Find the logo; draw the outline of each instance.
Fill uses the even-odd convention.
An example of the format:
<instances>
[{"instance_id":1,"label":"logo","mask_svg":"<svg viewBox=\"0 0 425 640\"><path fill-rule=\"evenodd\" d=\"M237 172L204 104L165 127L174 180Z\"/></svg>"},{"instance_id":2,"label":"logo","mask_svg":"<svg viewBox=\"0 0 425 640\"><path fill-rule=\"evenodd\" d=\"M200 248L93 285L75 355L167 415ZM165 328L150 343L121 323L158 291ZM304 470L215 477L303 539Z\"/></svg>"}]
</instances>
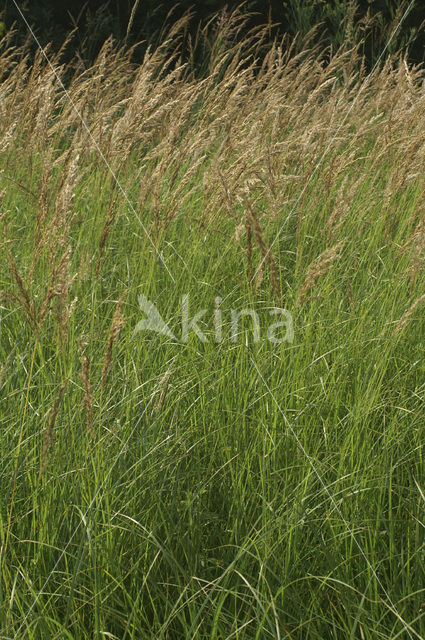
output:
<instances>
[{"instance_id":1,"label":"logo","mask_svg":"<svg viewBox=\"0 0 425 640\"><path fill-rule=\"evenodd\" d=\"M138 298L139 306L145 317L137 323L133 333L132 340L138 332L149 331L165 336L175 342L188 343L191 332L203 343L214 342L218 344L228 340L233 343L237 343L241 339L247 340L246 319L249 319L253 341L257 343L264 339L274 344L280 344L286 342L293 343L294 337L293 322L291 313L285 309L274 307L268 310L268 318L279 319L262 329L259 315L254 309L246 308L240 310L230 309L227 313L227 323L224 322L226 318L221 306L223 299L219 297L215 298L215 306L212 315L211 329L209 338L199 324L208 313L208 309L201 309L190 318L189 294L183 294L181 300L181 329L179 337L175 335L154 304L142 294Z\"/></svg>"}]
</instances>

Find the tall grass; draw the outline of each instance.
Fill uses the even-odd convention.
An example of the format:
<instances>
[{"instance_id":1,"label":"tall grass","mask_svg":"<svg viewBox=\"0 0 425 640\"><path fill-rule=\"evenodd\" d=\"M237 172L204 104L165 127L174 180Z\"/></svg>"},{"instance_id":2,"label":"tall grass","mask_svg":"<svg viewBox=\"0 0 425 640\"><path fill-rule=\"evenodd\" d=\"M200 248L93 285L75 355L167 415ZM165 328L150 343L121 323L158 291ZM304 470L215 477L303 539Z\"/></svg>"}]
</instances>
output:
<instances>
[{"instance_id":1,"label":"tall grass","mask_svg":"<svg viewBox=\"0 0 425 640\"><path fill-rule=\"evenodd\" d=\"M3 639L198 639L329 638L390 639L425 636L424 513L424 360L423 355L425 106L424 69L390 57L367 77L356 47L331 54L316 48L295 55L277 42L264 54L264 31L258 30L241 43L236 36L241 18L236 13L221 23L205 78L180 61L178 45L183 19L138 67L108 39L91 69L63 66L59 55L52 56L53 71L41 54L30 60L25 49L10 48L7 37L0 42L0 250L1 535L0 628ZM209 310L199 323L209 342L201 342L192 331L186 344L148 331L133 331L143 315L137 302L140 293L153 302L179 338L182 295L188 294L191 316L204 307ZM270 308L282 305L294 315L295 341L275 344L264 339ZM248 317L237 342L230 340L230 311L250 307L260 315L263 340L254 343ZM218 297L222 298L223 341L214 340ZM67 78L67 96L57 78Z\"/></svg>"}]
</instances>

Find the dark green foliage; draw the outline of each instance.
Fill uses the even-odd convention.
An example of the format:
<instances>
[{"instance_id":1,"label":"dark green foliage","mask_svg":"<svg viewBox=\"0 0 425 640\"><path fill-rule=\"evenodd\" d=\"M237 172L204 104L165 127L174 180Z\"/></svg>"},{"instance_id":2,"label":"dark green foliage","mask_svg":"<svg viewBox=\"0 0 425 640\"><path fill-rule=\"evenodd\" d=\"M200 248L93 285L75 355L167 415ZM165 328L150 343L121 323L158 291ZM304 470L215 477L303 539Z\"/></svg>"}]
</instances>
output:
<instances>
[{"instance_id":1,"label":"dark green foliage","mask_svg":"<svg viewBox=\"0 0 425 640\"><path fill-rule=\"evenodd\" d=\"M193 37L196 33L199 22L205 23L213 14L223 10L230 11L241 5L241 0L205 0L198 2L191 0L181 0L177 4L147 0L138 3L130 34L126 37L130 16L136 0L60 0L19 0L21 8L43 44L51 41L57 50L71 29L79 27L64 57L71 59L76 48L85 62L90 63L95 57L106 38L111 35L119 42L135 43L144 42L136 55L142 56L147 43L157 44L165 24L176 19L189 11L193 14L190 31ZM271 24L270 36L287 33L294 37L298 33L300 45L315 26L316 28L312 43L320 41L336 49L360 31L365 39L363 49L368 67L376 61L409 3L398 0L358 0L354 1L338 0L300 0L294 1L272 0L247 0L243 5L243 12L251 14L244 30L260 24ZM420 28L423 18L422 3L415 2L389 47L391 53L408 46L409 62L422 62L425 58L425 38ZM12 0L1 0L0 13L8 29L15 23L20 43L27 37L26 28Z\"/></svg>"}]
</instances>

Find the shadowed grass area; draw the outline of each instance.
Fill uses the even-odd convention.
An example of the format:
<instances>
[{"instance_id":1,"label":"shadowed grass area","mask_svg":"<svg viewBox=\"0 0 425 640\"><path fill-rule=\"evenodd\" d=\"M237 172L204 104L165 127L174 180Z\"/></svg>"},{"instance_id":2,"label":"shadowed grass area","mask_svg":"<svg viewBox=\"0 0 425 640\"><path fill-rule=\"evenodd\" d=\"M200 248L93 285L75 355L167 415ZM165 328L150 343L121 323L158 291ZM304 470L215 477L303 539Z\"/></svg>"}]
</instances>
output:
<instances>
[{"instance_id":1,"label":"shadowed grass area","mask_svg":"<svg viewBox=\"0 0 425 640\"><path fill-rule=\"evenodd\" d=\"M159 49L149 53L140 67L108 41L93 67L71 78L66 97L56 78L69 72L54 58L55 75L41 56L32 61L2 40L0 62L0 354L1 460L0 531L1 541L0 638L136 640L306 638L362 639L424 637L424 362L423 358L425 99L422 68L409 68L403 59L387 60L366 79L357 51L341 49L324 65L326 52L307 50L294 58L276 43L259 64L260 31L241 44L233 36L239 17L222 24L209 74L200 80L181 64L173 40L185 23L181 21ZM176 339L150 331L134 331L144 317L138 296L153 302ZM274 307L291 312L294 340L267 340ZM190 319L205 308L197 324L206 341L192 331L181 341L184 295ZM246 309L258 314L261 338L254 342L252 318L242 317L232 335L232 314Z\"/></svg>"}]
</instances>

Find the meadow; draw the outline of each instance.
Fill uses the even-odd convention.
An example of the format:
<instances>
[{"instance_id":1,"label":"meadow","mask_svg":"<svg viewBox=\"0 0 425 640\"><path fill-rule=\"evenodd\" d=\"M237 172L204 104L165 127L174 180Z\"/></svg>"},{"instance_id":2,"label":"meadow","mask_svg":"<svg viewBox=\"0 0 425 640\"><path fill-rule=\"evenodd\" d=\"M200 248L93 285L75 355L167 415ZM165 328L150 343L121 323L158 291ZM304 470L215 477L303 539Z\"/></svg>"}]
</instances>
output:
<instances>
[{"instance_id":1,"label":"meadow","mask_svg":"<svg viewBox=\"0 0 425 640\"><path fill-rule=\"evenodd\" d=\"M14 47L9 35L0 41L0 545L0 639L5 640L132 640L399 639L425 637L425 432L425 362L423 356L425 289L425 76L423 67L410 67L403 56L384 56L370 72L364 68L360 43L333 51L308 44L297 54L289 41L269 45L265 28L238 39L242 17L236 14L219 24L202 74L180 52L185 19L177 23L137 66L131 52L107 40L93 66L61 63L61 52L31 57L27 47ZM135 328L143 318L140 295L154 304L177 338ZM293 340L269 341L265 331L274 308L286 309L293 319ZM198 323L206 341L191 330L186 341L180 340L182 300L186 296L190 317L206 308ZM261 321L261 339L254 340L251 317L241 317L236 339L230 339L231 310L253 309ZM222 339L217 341L217 297L222 311Z\"/></svg>"}]
</instances>

